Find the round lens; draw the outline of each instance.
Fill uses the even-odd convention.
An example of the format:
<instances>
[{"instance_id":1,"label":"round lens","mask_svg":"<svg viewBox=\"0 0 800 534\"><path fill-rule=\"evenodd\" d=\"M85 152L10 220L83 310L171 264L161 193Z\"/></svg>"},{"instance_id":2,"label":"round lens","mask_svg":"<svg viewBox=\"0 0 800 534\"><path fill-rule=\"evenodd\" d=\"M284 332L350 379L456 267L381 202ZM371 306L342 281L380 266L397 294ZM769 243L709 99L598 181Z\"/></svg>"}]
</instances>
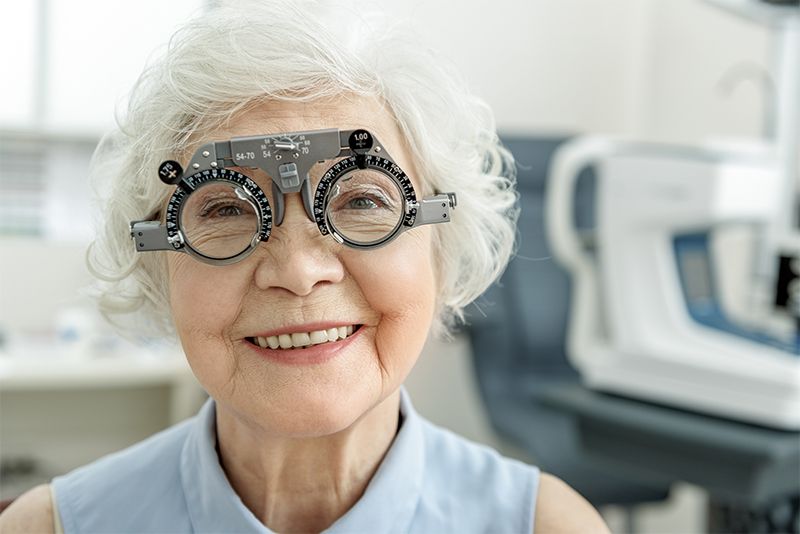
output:
<instances>
[{"instance_id":1,"label":"round lens","mask_svg":"<svg viewBox=\"0 0 800 534\"><path fill-rule=\"evenodd\" d=\"M394 180L385 174L371 169L357 169L344 175L332 184L327 200L326 211L327 221L334 231L346 240L359 245L368 245L380 243L392 235L401 224L404 214L404 199L401 189Z\"/></svg>"},{"instance_id":2,"label":"round lens","mask_svg":"<svg viewBox=\"0 0 800 534\"><path fill-rule=\"evenodd\" d=\"M224 259L233 257L250 248L255 237L259 233L260 220L256 206L248 193L240 185L230 182L212 181L204 184L190 194L183 205L179 219L179 224L188 246L204 256L214 259Z\"/></svg>"}]
</instances>

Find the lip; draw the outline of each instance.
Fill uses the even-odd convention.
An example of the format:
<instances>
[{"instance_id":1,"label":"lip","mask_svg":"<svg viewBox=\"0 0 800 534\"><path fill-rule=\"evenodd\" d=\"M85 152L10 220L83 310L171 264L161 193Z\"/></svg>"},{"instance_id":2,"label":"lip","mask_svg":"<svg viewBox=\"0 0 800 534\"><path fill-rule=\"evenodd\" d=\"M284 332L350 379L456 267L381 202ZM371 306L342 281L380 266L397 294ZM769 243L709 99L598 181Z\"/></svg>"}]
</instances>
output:
<instances>
[{"instance_id":1,"label":"lip","mask_svg":"<svg viewBox=\"0 0 800 534\"><path fill-rule=\"evenodd\" d=\"M336 357L356 339L360 337L365 328L362 324L356 331L345 339L308 346L303 348L281 349L262 348L243 339L241 343L261 357L280 364L293 366L316 365L324 363ZM284 329L274 331L266 335L276 335L306 330ZM326 329L319 325L313 325L315 330ZM335 325L331 322L328 328L345 325L341 324ZM306 328L312 325L305 325L301 328ZM263 333L257 336L266 337Z\"/></svg>"}]
</instances>

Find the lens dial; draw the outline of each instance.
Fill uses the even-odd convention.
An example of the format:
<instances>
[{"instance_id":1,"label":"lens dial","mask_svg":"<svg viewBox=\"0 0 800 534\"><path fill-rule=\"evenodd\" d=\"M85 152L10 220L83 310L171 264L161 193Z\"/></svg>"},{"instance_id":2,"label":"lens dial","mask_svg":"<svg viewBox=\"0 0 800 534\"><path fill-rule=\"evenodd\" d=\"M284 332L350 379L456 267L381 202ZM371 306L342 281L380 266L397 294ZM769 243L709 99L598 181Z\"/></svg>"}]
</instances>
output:
<instances>
[{"instance_id":1,"label":"lens dial","mask_svg":"<svg viewBox=\"0 0 800 534\"><path fill-rule=\"evenodd\" d=\"M229 169L211 169L202 171L184 179L169 201L166 214L167 233L170 240L180 240L187 247L187 251L200 259L211 260L217 263L235 261L249 254L259 241L267 241L271 230L272 219L271 210L266 197L258 185L245 175Z\"/></svg>"},{"instance_id":2,"label":"lens dial","mask_svg":"<svg viewBox=\"0 0 800 534\"><path fill-rule=\"evenodd\" d=\"M351 156L336 163L323 175L316 190L313 207L316 222L322 235L331 234L338 240L354 248L372 248L387 243L401 231L403 226L413 226L417 209L406 207L416 205L416 196L412 185L406 174L394 163L387 159L372 155L365 155L359 162L359 156Z\"/></svg>"}]
</instances>

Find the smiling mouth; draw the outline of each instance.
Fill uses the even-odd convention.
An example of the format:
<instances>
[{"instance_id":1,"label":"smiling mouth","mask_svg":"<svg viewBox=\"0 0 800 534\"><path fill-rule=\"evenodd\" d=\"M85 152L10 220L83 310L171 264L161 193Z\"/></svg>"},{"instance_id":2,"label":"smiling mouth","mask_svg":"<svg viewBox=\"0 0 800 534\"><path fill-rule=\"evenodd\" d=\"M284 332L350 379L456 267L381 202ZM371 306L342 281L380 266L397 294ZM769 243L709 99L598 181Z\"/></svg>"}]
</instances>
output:
<instances>
[{"instance_id":1,"label":"smiling mouth","mask_svg":"<svg viewBox=\"0 0 800 534\"><path fill-rule=\"evenodd\" d=\"M261 348L280 349L297 349L325 343L330 343L342 340L352 335L360 329L362 325L350 325L309 332L302 332L290 333L264 337L260 336L249 337L245 338L246 341Z\"/></svg>"}]
</instances>

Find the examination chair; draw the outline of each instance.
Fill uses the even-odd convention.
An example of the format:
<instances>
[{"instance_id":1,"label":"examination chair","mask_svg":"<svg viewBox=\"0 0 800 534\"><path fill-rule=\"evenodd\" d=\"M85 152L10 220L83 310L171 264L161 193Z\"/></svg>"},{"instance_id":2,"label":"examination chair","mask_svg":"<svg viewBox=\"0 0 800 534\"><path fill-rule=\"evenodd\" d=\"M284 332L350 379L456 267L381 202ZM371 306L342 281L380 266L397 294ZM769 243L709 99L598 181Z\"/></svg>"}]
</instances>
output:
<instances>
[{"instance_id":1,"label":"examination chair","mask_svg":"<svg viewBox=\"0 0 800 534\"><path fill-rule=\"evenodd\" d=\"M570 416L549 409L537 402L537 395L547 389L578 382L578 373L569 365L565 352L565 337L570 299L570 282L566 273L551 255L544 226L544 202L549 163L554 151L568 138L506 138L502 140L516 157L521 211L518 229L518 251L499 282L495 284L469 309L467 332L471 341L477 381L492 424L498 435L516 448L520 448L542 469L563 479L596 506L612 504L626 506L628 527L632 528L631 505L662 500L668 496L669 487L654 487L619 477L607 470L602 470L583 457L579 450L576 424ZM576 215L579 228L591 228L593 224L594 175L587 169L580 178L576 195Z\"/></svg>"}]
</instances>

